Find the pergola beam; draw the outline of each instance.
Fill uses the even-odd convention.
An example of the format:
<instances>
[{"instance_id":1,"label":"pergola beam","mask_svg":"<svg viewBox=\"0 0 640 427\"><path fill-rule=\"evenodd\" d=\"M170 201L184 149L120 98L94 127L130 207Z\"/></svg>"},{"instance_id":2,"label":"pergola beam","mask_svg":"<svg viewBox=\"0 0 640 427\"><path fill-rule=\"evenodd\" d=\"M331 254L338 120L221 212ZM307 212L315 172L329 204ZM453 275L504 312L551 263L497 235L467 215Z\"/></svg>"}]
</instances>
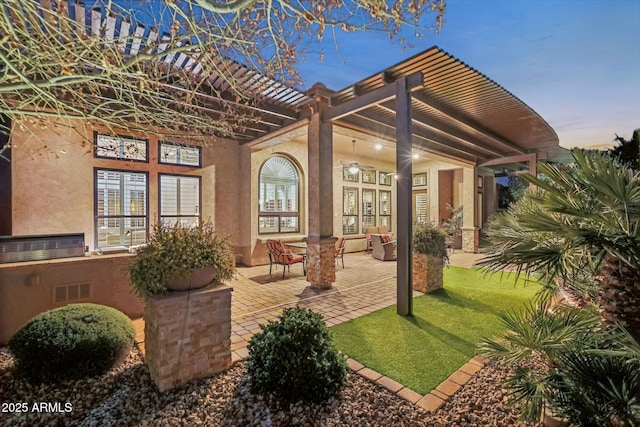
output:
<instances>
[{"instance_id":1,"label":"pergola beam","mask_svg":"<svg viewBox=\"0 0 640 427\"><path fill-rule=\"evenodd\" d=\"M396 98L396 89L394 84L389 84L370 92L369 92L338 105L329 107L324 116L324 120L336 120L348 115L392 99ZM407 77L406 82L408 90L413 90L414 88L421 87L423 83L423 76L421 72L417 72ZM352 90L357 94L357 87Z\"/></svg>"},{"instance_id":2,"label":"pergola beam","mask_svg":"<svg viewBox=\"0 0 640 427\"><path fill-rule=\"evenodd\" d=\"M508 164L513 163L528 163L529 167L528 173L534 176L538 175L537 174L537 161L538 157L537 153L531 153L527 154L506 157L490 160L479 165L479 167L485 167Z\"/></svg>"},{"instance_id":3,"label":"pergola beam","mask_svg":"<svg viewBox=\"0 0 640 427\"><path fill-rule=\"evenodd\" d=\"M475 146L471 144L467 147L463 147L453 141L442 141L443 138L435 132L428 130L422 127L422 123L412 119L413 124L423 128L417 129L417 126L413 126L413 133L414 137L418 137L424 141L435 150L442 150L449 151L462 156L473 156L473 158L485 158L494 157L496 153L490 153L490 155L477 151ZM376 125L386 127L395 133L395 121L391 118L373 114L370 112L361 111L352 117L364 119Z\"/></svg>"},{"instance_id":4,"label":"pergola beam","mask_svg":"<svg viewBox=\"0 0 640 427\"><path fill-rule=\"evenodd\" d=\"M495 149L485 147L473 142L469 137L456 131L451 127L435 123L432 121L430 122L425 118L414 112L412 116L412 120L413 124L423 129L425 133L423 135L432 139L435 139L442 136L450 140L454 140L464 146L471 147L479 151L483 151L491 156L502 155L503 153ZM395 112L392 108L385 103L378 105L378 107L390 112Z\"/></svg>"},{"instance_id":5,"label":"pergola beam","mask_svg":"<svg viewBox=\"0 0 640 427\"><path fill-rule=\"evenodd\" d=\"M526 150L502 138L483 126L467 118L461 116L461 114L455 111L435 100L429 98L422 93L413 93L413 99L418 102L441 113L451 120L473 131L481 133L498 144L518 153L524 154Z\"/></svg>"}]
</instances>

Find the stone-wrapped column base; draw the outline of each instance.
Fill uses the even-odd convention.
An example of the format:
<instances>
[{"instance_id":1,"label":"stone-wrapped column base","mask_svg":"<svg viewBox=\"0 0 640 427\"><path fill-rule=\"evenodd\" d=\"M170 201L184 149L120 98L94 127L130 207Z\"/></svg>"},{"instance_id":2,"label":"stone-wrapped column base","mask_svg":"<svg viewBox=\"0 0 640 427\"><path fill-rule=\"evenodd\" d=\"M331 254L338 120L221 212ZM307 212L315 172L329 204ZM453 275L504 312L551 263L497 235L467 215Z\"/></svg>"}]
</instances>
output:
<instances>
[{"instance_id":1,"label":"stone-wrapped column base","mask_svg":"<svg viewBox=\"0 0 640 427\"><path fill-rule=\"evenodd\" d=\"M427 293L443 288L443 261L441 258L413 253L412 277L413 289L420 292Z\"/></svg>"},{"instance_id":2,"label":"stone-wrapped column base","mask_svg":"<svg viewBox=\"0 0 640 427\"><path fill-rule=\"evenodd\" d=\"M177 387L191 380L208 377L231 366L230 336L231 332L231 286L221 286L216 288L181 292L172 292L165 296L147 300L145 306L145 359L152 378L159 389L163 391Z\"/></svg>"},{"instance_id":3,"label":"stone-wrapped column base","mask_svg":"<svg viewBox=\"0 0 640 427\"><path fill-rule=\"evenodd\" d=\"M463 227L461 231L462 231L462 251L470 253L477 253L479 246L479 229L474 227L468 228Z\"/></svg>"},{"instance_id":4,"label":"stone-wrapped column base","mask_svg":"<svg viewBox=\"0 0 640 427\"><path fill-rule=\"evenodd\" d=\"M332 283L336 281L335 260L335 247L336 237L322 238L321 239L309 237L306 239L307 245L307 281L310 282L312 287L324 289L328 289L332 288Z\"/></svg>"}]
</instances>

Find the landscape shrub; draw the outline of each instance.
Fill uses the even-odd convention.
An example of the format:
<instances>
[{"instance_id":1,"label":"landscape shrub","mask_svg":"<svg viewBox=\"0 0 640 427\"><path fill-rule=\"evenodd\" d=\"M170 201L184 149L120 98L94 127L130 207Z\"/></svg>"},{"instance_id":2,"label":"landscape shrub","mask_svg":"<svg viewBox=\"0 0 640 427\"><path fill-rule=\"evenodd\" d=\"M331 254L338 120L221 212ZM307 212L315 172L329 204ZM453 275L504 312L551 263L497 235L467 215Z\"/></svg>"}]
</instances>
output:
<instances>
[{"instance_id":1,"label":"landscape shrub","mask_svg":"<svg viewBox=\"0 0 640 427\"><path fill-rule=\"evenodd\" d=\"M344 356L338 352L321 315L308 309L296 307L285 309L277 321L271 321L262 327L264 331L253 336L248 345L249 355L247 361L250 388L252 392L272 392L276 397L289 402L302 401L320 402L333 396L345 383L347 366Z\"/></svg>"},{"instance_id":2,"label":"landscape shrub","mask_svg":"<svg viewBox=\"0 0 640 427\"><path fill-rule=\"evenodd\" d=\"M131 320L123 313L113 308L95 304L83 303L69 305L42 313L31 320L10 339L7 347L14 357L16 371L33 383L48 382L95 375L111 369L133 342L135 331Z\"/></svg>"}]
</instances>

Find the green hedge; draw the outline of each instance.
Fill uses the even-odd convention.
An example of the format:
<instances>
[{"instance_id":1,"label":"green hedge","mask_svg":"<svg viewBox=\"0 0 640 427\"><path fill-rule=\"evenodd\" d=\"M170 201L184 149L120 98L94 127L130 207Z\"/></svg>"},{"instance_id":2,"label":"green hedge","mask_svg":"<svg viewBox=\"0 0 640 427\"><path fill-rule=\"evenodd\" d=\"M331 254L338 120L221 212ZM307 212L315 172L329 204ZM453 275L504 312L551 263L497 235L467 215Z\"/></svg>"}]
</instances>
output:
<instances>
[{"instance_id":1,"label":"green hedge","mask_svg":"<svg viewBox=\"0 0 640 427\"><path fill-rule=\"evenodd\" d=\"M285 309L277 322L272 321L263 327L264 331L253 336L248 344L249 355L247 361L247 368L251 392L271 392L277 397L289 402L294 402L300 400L318 402L325 400L334 395L345 384L347 364L344 357L336 348L321 315L310 310L296 307Z\"/></svg>"},{"instance_id":2,"label":"green hedge","mask_svg":"<svg viewBox=\"0 0 640 427\"><path fill-rule=\"evenodd\" d=\"M42 313L31 320L10 339L8 347L14 358L17 372L33 382L45 382L96 375L111 369L125 350L131 346L135 335L135 331L131 320L123 313L113 308L95 304L84 303L70 305Z\"/></svg>"}]
</instances>

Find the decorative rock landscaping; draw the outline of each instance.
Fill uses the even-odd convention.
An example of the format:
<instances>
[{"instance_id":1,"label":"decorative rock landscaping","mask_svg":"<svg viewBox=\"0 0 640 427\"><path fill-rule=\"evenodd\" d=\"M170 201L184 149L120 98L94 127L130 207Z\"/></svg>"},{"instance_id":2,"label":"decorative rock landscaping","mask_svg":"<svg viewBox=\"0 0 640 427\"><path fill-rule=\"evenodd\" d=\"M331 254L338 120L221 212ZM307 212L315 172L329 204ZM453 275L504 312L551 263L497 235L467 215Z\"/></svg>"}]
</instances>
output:
<instances>
[{"instance_id":1,"label":"decorative rock landscaping","mask_svg":"<svg viewBox=\"0 0 640 427\"><path fill-rule=\"evenodd\" d=\"M269 395L253 395L248 391L244 363L237 363L231 369L211 378L191 382L180 388L161 393L154 384L137 350L133 351L123 365L102 376L52 385L31 386L11 372L12 360L3 347L0 351L0 394L3 402L26 402L29 410L25 412L0 412L0 425L22 426L45 425L83 426L132 425L282 426L286 425L329 426L532 426L517 421L517 409L505 406L507 396L501 385L509 373L507 368L491 363L476 373L452 396L434 412L429 412L405 398L412 394L408 389L393 391L399 384L378 378L376 383L349 372L346 387L335 397L323 404L303 404L282 405ZM38 402L61 403L62 411L46 412L32 412L32 405ZM71 403L72 410L65 412L63 403Z\"/></svg>"}]
</instances>

